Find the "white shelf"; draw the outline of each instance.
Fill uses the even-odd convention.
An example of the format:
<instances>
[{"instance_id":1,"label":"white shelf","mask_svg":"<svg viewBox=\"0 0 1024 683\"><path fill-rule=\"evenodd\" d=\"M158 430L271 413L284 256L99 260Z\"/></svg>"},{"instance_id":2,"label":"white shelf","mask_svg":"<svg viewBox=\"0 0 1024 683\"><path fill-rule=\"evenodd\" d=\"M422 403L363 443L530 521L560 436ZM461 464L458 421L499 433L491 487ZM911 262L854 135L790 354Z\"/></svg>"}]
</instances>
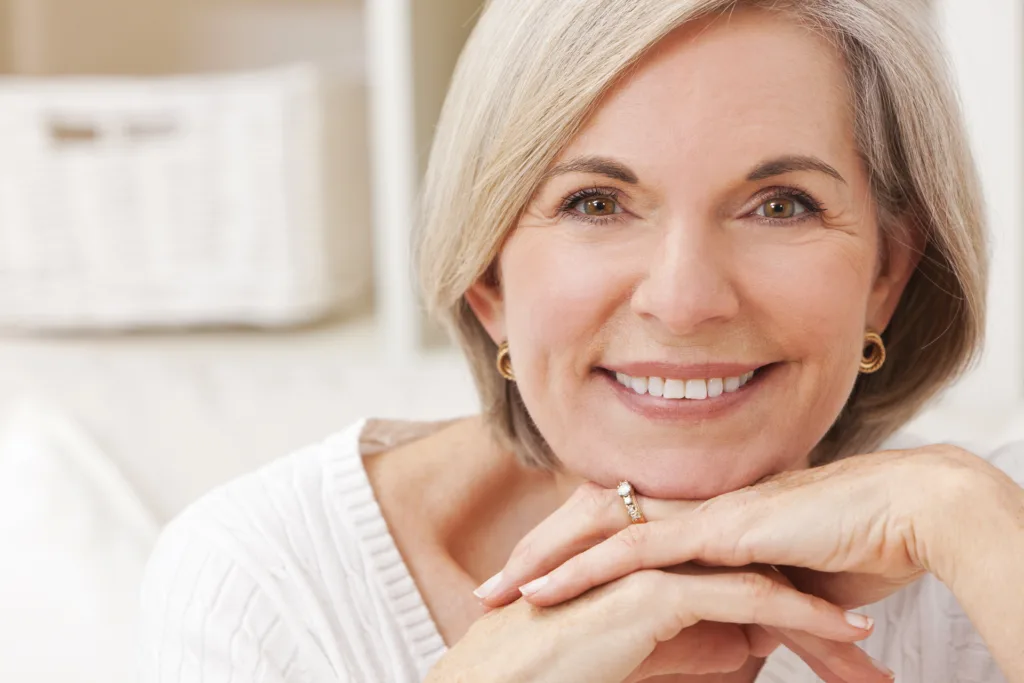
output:
<instances>
[{"instance_id":1,"label":"white shelf","mask_svg":"<svg viewBox=\"0 0 1024 683\"><path fill-rule=\"evenodd\" d=\"M371 0L366 9L368 46L375 229L375 285L377 309L389 354L399 362L416 358L422 346L423 317L412 279L413 265L410 258L410 232L417 219L415 208L419 180L425 167L432 136L454 66L481 6L480 0Z\"/></svg>"},{"instance_id":2,"label":"white shelf","mask_svg":"<svg viewBox=\"0 0 1024 683\"><path fill-rule=\"evenodd\" d=\"M366 9L371 135L374 219L374 276L375 302L389 352L397 361L415 356L420 346L419 311L411 281L410 236L415 217L414 210L417 187L415 129L415 86L413 77L412 14L409 0L371 0Z\"/></svg>"}]
</instances>

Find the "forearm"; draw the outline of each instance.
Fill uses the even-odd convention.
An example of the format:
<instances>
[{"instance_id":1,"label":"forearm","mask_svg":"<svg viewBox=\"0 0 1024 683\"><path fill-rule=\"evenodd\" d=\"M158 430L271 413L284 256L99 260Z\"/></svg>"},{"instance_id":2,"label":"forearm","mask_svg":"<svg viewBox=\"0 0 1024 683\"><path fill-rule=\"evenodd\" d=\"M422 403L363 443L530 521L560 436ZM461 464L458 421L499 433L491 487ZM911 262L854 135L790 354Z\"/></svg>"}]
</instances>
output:
<instances>
[{"instance_id":1,"label":"forearm","mask_svg":"<svg viewBox=\"0 0 1024 683\"><path fill-rule=\"evenodd\" d=\"M1024 683L1024 490L1008 479L1001 479L985 499L976 498L952 513L960 520L943 533L946 549L935 573L950 589L988 646L991 653L1012 683Z\"/></svg>"}]
</instances>

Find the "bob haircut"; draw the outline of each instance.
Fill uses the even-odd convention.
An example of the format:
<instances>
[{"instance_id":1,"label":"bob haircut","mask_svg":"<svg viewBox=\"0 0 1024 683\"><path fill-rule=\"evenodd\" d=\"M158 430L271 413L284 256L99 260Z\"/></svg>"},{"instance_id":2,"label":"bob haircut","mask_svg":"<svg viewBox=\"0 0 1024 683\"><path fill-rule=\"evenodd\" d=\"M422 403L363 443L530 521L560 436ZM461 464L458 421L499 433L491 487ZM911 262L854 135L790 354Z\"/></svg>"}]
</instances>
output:
<instances>
[{"instance_id":1,"label":"bob haircut","mask_svg":"<svg viewBox=\"0 0 1024 683\"><path fill-rule=\"evenodd\" d=\"M915 237L925 248L885 335L888 361L877 374L860 376L843 410L811 457L815 465L876 448L969 365L981 345L984 327L987 262L981 193L955 92L924 0L509 0L493 0L487 4L457 66L438 127L423 190L414 247L419 279L427 309L451 330L469 359L486 418L501 442L529 464L551 469L559 464L527 412L515 383L505 381L494 367L497 348L465 301L465 293L478 279L494 277L495 258L540 184L544 173L598 107L603 96L665 36L686 23L748 6L786 13L829 41L844 59L855 117L855 137L870 178L883 243Z\"/></svg>"}]
</instances>

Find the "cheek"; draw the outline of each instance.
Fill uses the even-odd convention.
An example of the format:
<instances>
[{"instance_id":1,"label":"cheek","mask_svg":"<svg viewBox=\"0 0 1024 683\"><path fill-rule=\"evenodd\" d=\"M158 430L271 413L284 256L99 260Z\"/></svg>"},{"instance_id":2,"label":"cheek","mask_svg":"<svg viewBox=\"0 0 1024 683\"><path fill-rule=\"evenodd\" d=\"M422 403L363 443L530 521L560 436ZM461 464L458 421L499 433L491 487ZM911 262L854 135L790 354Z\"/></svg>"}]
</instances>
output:
<instances>
[{"instance_id":1,"label":"cheek","mask_svg":"<svg viewBox=\"0 0 1024 683\"><path fill-rule=\"evenodd\" d=\"M752 314L762 318L756 322L794 365L793 381L779 388L785 395L780 404L791 407L778 415L781 422L790 421L788 429L793 434L805 433L816 442L833 422L847 400L857 377L873 269L870 245L844 236L827 236L822 239L799 245L767 247L760 250L758 267L749 269L750 275L744 280Z\"/></svg>"},{"instance_id":2,"label":"cheek","mask_svg":"<svg viewBox=\"0 0 1024 683\"><path fill-rule=\"evenodd\" d=\"M799 245L760 245L755 254L747 254L743 277L745 296L753 303L751 307L767 317L771 331L796 348L804 348L822 353L837 351L836 344L857 337L863 330L871 284L873 261L870 256L870 246L845 236L827 236Z\"/></svg>"},{"instance_id":3,"label":"cheek","mask_svg":"<svg viewBox=\"0 0 1024 683\"><path fill-rule=\"evenodd\" d=\"M501 262L506 324L510 337L521 341L519 355L525 372L551 374L552 364L573 365L578 371L588 365L590 352L598 348L607 325L629 296L629 268L616 253L605 245L586 244L560 235L558 227L521 229L512 236L503 250Z\"/></svg>"}]
</instances>

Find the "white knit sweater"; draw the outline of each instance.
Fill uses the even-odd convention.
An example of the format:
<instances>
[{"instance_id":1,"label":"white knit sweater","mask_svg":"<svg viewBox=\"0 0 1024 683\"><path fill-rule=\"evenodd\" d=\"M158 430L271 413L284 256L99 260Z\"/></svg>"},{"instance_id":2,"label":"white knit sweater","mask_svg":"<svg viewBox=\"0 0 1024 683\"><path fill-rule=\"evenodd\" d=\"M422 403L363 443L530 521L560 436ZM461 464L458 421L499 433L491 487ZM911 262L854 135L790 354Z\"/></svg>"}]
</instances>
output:
<instances>
[{"instance_id":1,"label":"white knit sweater","mask_svg":"<svg viewBox=\"0 0 1024 683\"><path fill-rule=\"evenodd\" d=\"M377 422L368 430L365 421L209 493L167 526L151 558L143 586L140 662L142 683L411 683L422 680L446 647L395 545L379 509L362 464L362 456L394 446L408 436L397 429L390 438ZM946 588L929 576L882 602L862 610L876 618L875 632L862 644L868 652L894 670L900 683L999 683L1004 681L987 649ZM809 683L819 679L796 657L781 647L767 661L757 683ZM990 458L1024 485L1024 447L1007 447Z\"/></svg>"}]
</instances>

